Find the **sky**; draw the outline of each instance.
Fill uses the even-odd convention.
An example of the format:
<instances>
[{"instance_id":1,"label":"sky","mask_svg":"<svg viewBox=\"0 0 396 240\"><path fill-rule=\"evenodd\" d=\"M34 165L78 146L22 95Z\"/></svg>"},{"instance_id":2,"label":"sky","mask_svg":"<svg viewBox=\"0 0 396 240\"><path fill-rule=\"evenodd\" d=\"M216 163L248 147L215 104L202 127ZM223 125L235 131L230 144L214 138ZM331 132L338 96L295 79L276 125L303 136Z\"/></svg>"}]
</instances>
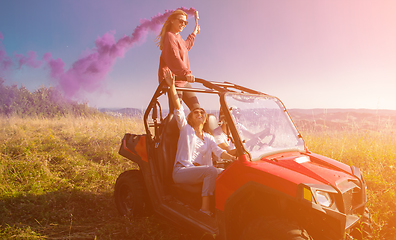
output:
<instances>
[{"instance_id":1,"label":"sky","mask_svg":"<svg viewBox=\"0 0 396 240\"><path fill-rule=\"evenodd\" d=\"M68 98L89 103L89 106L114 108L129 107L144 109L148 104L158 84L158 68L160 53L155 41L166 13L181 7L189 10L194 9L199 11L201 31L189 53L190 66L193 74L197 77L213 81L229 81L279 97L288 108L313 108L396 109L396 1L390 0L237 0L184 0L147 0L143 1L119 0L86 0L82 1L62 0L57 1L43 0L0 0L0 76L8 84L22 85L33 91L43 86L52 86L61 89ZM194 30L194 19L190 16L189 23L181 34L184 39Z\"/></svg>"}]
</instances>

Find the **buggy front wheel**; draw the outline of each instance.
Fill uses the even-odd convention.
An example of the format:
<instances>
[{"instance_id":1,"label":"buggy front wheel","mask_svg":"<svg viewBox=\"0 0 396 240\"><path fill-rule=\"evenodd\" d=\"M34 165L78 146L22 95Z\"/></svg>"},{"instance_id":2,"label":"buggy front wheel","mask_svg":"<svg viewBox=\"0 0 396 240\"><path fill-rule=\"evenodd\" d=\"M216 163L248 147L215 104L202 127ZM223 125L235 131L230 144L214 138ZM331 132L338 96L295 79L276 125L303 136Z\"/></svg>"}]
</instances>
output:
<instances>
[{"instance_id":1,"label":"buggy front wheel","mask_svg":"<svg viewBox=\"0 0 396 240\"><path fill-rule=\"evenodd\" d=\"M285 219L278 218L274 217L259 217L246 226L245 230L242 233L239 239L242 240L313 240L306 230L300 227L296 224Z\"/></svg>"}]
</instances>

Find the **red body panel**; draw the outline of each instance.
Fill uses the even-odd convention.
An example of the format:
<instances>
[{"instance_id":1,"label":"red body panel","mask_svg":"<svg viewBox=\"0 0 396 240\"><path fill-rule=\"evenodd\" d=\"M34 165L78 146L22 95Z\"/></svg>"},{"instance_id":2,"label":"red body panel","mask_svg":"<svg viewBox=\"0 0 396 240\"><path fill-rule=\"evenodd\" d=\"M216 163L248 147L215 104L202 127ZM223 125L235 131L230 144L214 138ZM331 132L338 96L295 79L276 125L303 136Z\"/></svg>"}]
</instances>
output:
<instances>
[{"instance_id":1,"label":"red body panel","mask_svg":"<svg viewBox=\"0 0 396 240\"><path fill-rule=\"evenodd\" d=\"M146 145L146 140L145 136L141 136L138 143L135 148L135 152L136 151L143 161L148 162L147 150Z\"/></svg>"},{"instance_id":2,"label":"red body panel","mask_svg":"<svg viewBox=\"0 0 396 240\"><path fill-rule=\"evenodd\" d=\"M268 157L259 161L253 162L249 161L247 155L242 156L228 167L216 180L216 208L224 212L225 202L235 191L248 182L253 181L269 187L280 192L296 197L297 193L297 187L300 183L311 184L318 184L331 185L335 188L337 183L346 179L354 178L351 174L350 167L342 163L336 161L316 154L298 155L294 153L284 153L283 156L277 157L276 159ZM299 157L307 157L310 161L299 163L294 160Z\"/></svg>"}]
</instances>

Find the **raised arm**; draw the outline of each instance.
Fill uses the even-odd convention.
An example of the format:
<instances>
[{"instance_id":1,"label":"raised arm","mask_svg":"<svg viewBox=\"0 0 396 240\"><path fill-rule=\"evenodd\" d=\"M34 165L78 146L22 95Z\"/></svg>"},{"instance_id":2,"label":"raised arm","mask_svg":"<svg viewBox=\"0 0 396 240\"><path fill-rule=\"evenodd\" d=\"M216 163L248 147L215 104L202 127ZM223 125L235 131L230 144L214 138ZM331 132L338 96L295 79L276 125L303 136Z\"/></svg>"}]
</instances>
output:
<instances>
[{"instance_id":1,"label":"raised arm","mask_svg":"<svg viewBox=\"0 0 396 240\"><path fill-rule=\"evenodd\" d=\"M169 87L170 87L170 92L169 90L170 97L175 108L178 110L181 108L181 104L177 93L175 87L175 77L170 70L171 69L166 69L165 72L165 80Z\"/></svg>"}]
</instances>

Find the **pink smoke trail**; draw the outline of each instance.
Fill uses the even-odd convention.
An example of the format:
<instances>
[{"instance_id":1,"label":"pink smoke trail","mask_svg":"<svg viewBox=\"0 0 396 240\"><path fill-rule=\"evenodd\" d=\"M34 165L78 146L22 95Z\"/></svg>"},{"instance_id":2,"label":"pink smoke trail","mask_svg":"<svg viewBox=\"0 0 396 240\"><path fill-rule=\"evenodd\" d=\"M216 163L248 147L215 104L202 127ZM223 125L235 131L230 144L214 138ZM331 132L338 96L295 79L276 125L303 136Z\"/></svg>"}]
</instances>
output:
<instances>
[{"instance_id":1,"label":"pink smoke trail","mask_svg":"<svg viewBox=\"0 0 396 240\"><path fill-rule=\"evenodd\" d=\"M133 47L138 43L142 43L146 39L148 32L158 32L162 25L173 10L167 10L162 14L158 14L149 20L145 19L140 20L140 24L134 30L131 36L125 36L116 41L114 37L115 31L106 32L102 37L98 37L95 41L95 48L91 49L90 53L85 55L73 63L71 67L64 73L64 62L60 59L53 59L49 52L44 55L43 60L47 62L50 69L50 77L57 83L59 88L64 92L66 97L71 98L79 97L84 92L92 92L101 88L106 76L111 70L117 58L123 57L126 51ZM28 61L36 58L32 54L24 58L20 58L20 65L22 60L23 64L39 64L35 61ZM189 15L194 15L195 9L193 8L187 9L182 7L181 9Z\"/></svg>"},{"instance_id":2,"label":"pink smoke trail","mask_svg":"<svg viewBox=\"0 0 396 240\"><path fill-rule=\"evenodd\" d=\"M22 65L26 65L30 67L37 68L41 66L42 65L42 61L36 59L37 57L37 56L36 52L32 51L28 51L26 55L27 56L25 56L21 54L14 54L15 58L18 60L19 66L18 68L21 68Z\"/></svg>"},{"instance_id":3,"label":"pink smoke trail","mask_svg":"<svg viewBox=\"0 0 396 240\"><path fill-rule=\"evenodd\" d=\"M37 56L36 52L32 51L28 51L25 57L23 54L14 53L14 57L18 62L18 69L19 69L24 65L26 65L30 67L37 68L41 66L43 62L44 61L38 60L37 61ZM14 65L14 62L12 58L8 56L2 44L2 42L0 42L0 74L7 71L11 70ZM0 40L3 40L4 38L3 34L0 31Z\"/></svg>"},{"instance_id":4,"label":"pink smoke trail","mask_svg":"<svg viewBox=\"0 0 396 240\"><path fill-rule=\"evenodd\" d=\"M12 66L13 65L12 60L7 54L1 41L0 42L0 75L1 77L2 73L8 71ZM3 40L4 38L2 33L0 31L0 40Z\"/></svg>"}]
</instances>

